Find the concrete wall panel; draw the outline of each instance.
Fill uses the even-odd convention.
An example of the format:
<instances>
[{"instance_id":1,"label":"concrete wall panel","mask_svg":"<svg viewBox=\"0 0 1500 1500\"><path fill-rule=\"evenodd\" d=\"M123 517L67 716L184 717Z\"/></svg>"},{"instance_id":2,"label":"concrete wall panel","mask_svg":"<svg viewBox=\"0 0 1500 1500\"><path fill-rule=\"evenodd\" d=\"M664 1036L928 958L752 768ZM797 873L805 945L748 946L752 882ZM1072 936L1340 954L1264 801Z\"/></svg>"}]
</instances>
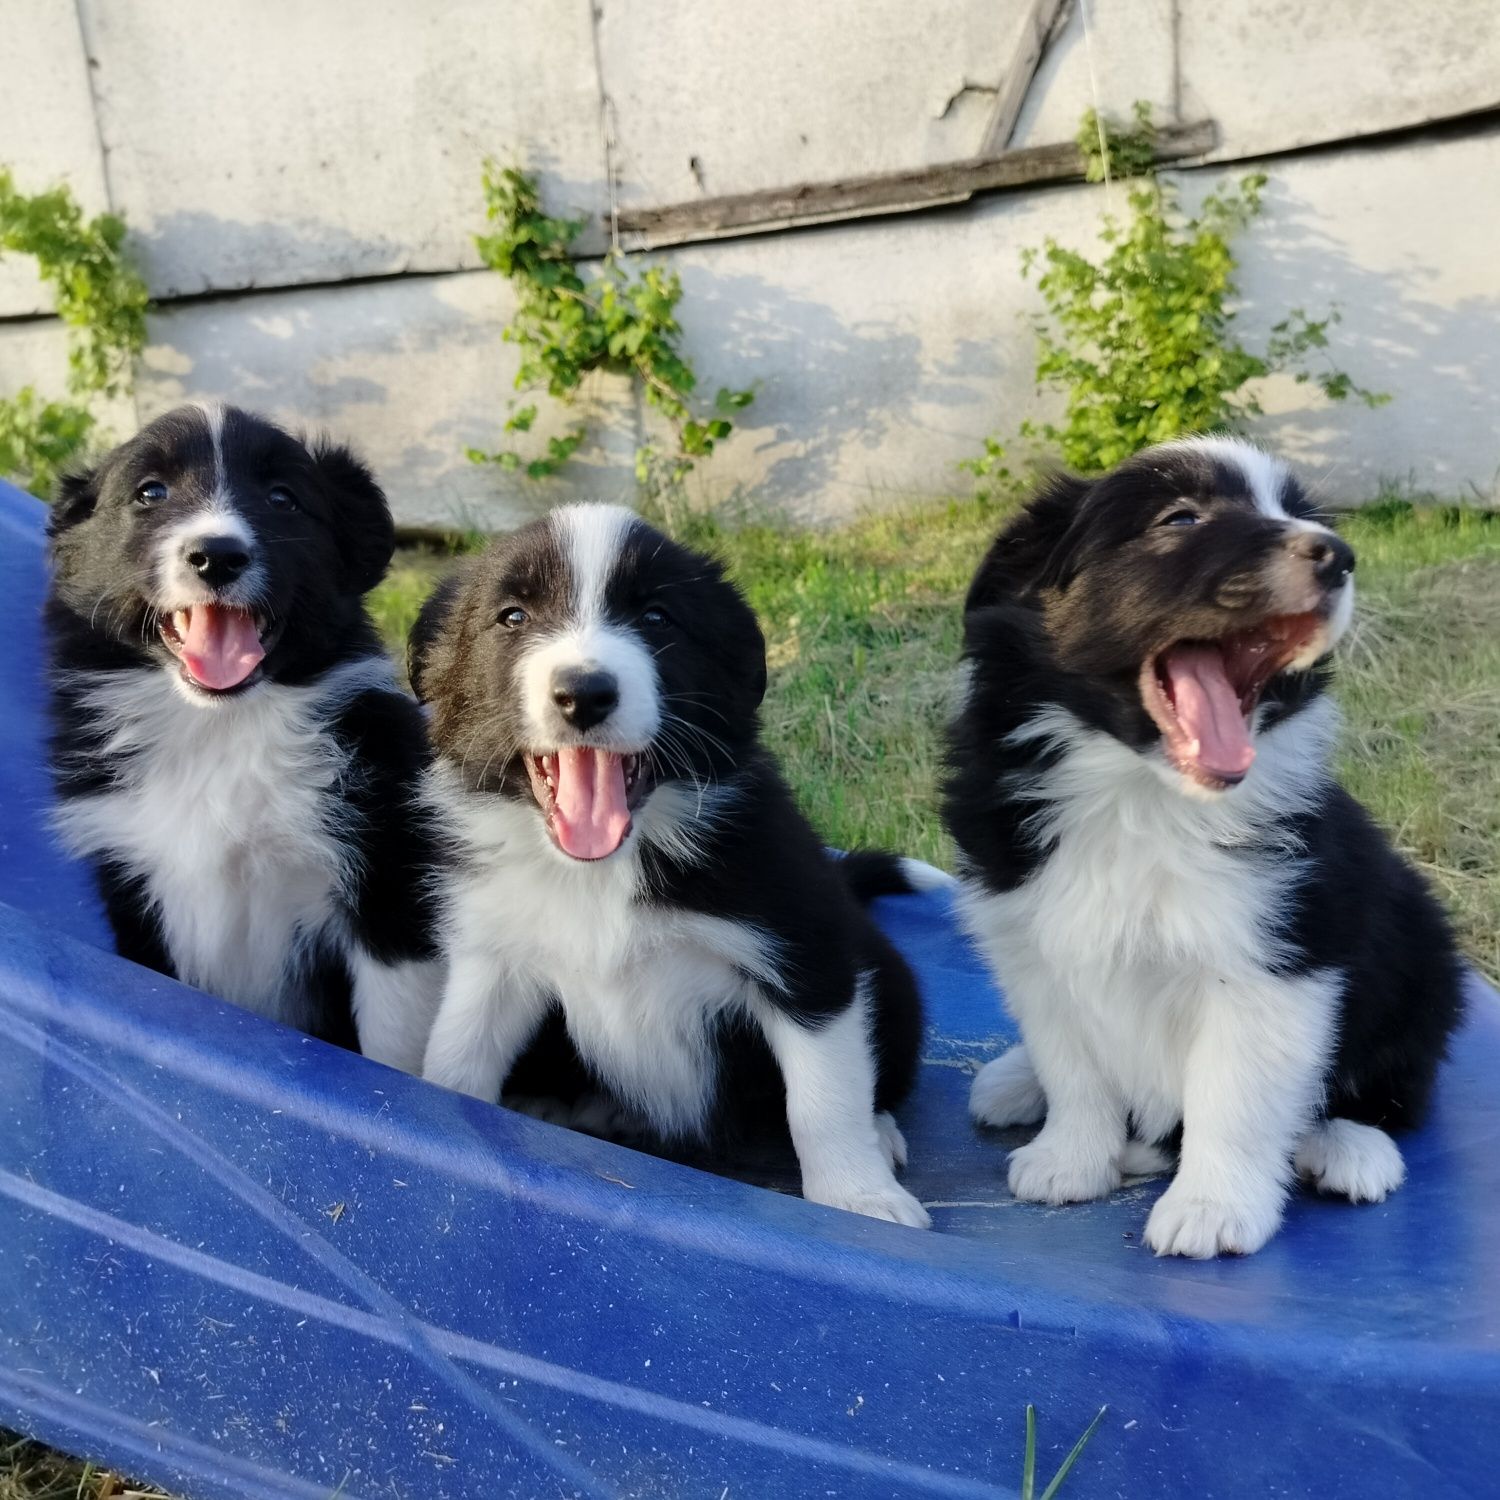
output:
<instances>
[{"instance_id":1,"label":"concrete wall panel","mask_svg":"<svg viewBox=\"0 0 1500 1500\"><path fill-rule=\"evenodd\" d=\"M988 432L1014 433L1023 419L1044 410L1032 386L1033 346L1026 317L1041 306L1033 285L1019 278L1019 253L1049 234L1092 253L1104 189L1070 188L988 201L916 219L836 227L673 253L686 285L682 319L698 366L713 383L764 382L745 427L703 471L711 498L735 489L803 516L837 517L886 500L968 489L956 462L975 453ZM1362 384L1396 398L1381 410L1333 403L1288 379L1269 382L1257 434L1301 463L1339 503L1367 499L1388 481L1500 499L1500 283L1473 223L1473 183L1500 180L1500 130L1464 141L1390 146L1271 163L1267 213L1239 243L1246 337L1261 347L1269 325L1297 306L1314 316L1337 304L1345 320L1333 335L1332 359ZM1184 173L1186 202L1241 169Z\"/></svg>"},{"instance_id":2,"label":"concrete wall panel","mask_svg":"<svg viewBox=\"0 0 1500 1500\"><path fill-rule=\"evenodd\" d=\"M559 498L625 498L633 493L635 402L624 381L601 380L575 414L544 398L536 431L514 440L528 452L541 451L547 437L586 417L596 436L569 468L567 481L535 482L467 461L465 447L508 447L502 428L511 400L518 353L499 336L513 309L507 284L489 271L398 279L335 289L308 289L186 303L156 315L137 395L144 420L188 398L234 401L297 427L323 428L352 443L373 464L403 522L456 528L506 526Z\"/></svg>"},{"instance_id":3,"label":"concrete wall panel","mask_svg":"<svg viewBox=\"0 0 1500 1500\"><path fill-rule=\"evenodd\" d=\"M115 199L136 231L156 296L338 280L404 270L447 269L477 264L470 237L482 225L481 162L490 153L540 167L550 203L598 214L605 202L589 0L446 0L440 5L364 0L358 5L307 4L304 0L223 0L209 7L190 0L81 0L86 32L99 63L94 79Z\"/></svg>"},{"instance_id":4,"label":"concrete wall panel","mask_svg":"<svg viewBox=\"0 0 1500 1500\"><path fill-rule=\"evenodd\" d=\"M1259 338L1287 308L1302 307L1314 316L1336 304L1344 320L1332 333L1334 361L1367 387L1393 394L1391 404L1374 411L1353 403L1331 406L1286 379L1271 383L1257 431L1267 442L1303 464L1340 501L1364 499L1388 482L1500 504L1500 282L1486 232L1476 223L1476 184L1500 182L1500 128L1464 139L1361 148L1271 162L1266 212L1246 243L1240 284L1247 304L1244 326ZM1486 213L1493 219L1500 201L1491 193ZM1196 192L1206 174L1191 174Z\"/></svg>"},{"instance_id":5,"label":"concrete wall panel","mask_svg":"<svg viewBox=\"0 0 1500 1500\"><path fill-rule=\"evenodd\" d=\"M599 25L602 78L614 105L621 155L623 202L653 205L960 159L978 151L998 87L1018 54L1032 0L854 0L763 0L748 6L733 0L694 0L691 4L644 5L602 0Z\"/></svg>"},{"instance_id":6,"label":"concrete wall panel","mask_svg":"<svg viewBox=\"0 0 1500 1500\"><path fill-rule=\"evenodd\" d=\"M1423 123L1500 105L1500 17L1494 0L1445 0L1436 4L1404 0L1179 0L1179 59L1184 117L1212 116L1222 127L1221 157L1230 158L1336 140Z\"/></svg>"},{"instance_id":7,"label":"concrete wall panel","mask_svg":"<svg viewBox=\"0 0 1500 1500\"><path fill-rule=\"evenodd\" d=\"M65 181L88 214L97 214L108 207L102 158L89 91L89 72L74 6L53 0L6 0L0 19L0 164L11 168L22 191L37 192ZM47 311L52 305L30 262L10 257L0 260L0 317Z\"/></svg>"}]
</instances>

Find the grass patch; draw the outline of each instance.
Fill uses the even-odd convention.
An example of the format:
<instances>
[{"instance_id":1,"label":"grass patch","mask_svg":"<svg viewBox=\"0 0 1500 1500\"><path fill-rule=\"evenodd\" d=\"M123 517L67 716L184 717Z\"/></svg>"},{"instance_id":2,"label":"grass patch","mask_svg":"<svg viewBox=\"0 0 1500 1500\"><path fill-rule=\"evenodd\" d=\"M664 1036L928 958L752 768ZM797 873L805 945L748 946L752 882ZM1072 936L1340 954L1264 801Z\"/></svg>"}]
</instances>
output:
<instances>
[{"instance_id":1,"label":"grass patch","mask_svg":"<svg viewBox=\"0 0 1500 1500\"><path fill-rule=\"evenodd\" d=\"M0 1500L136 1500L162 1496L162 1492L148 1486L139 1486L112 1470L91 1463L74 1460L4 1429L0 1429Z\"/></svg>"},{"instance_id":2,"label":"grass patch","mask_svg":"<svg viewBox=\"0 0 1500 1500\"><path fill-rule=\"evenodd\" d=\"M937 815L940 738L959 646L961 602L972 572L1005 513L1004 505L972 500L867 518L840 529L817 531L691 518L675 528L682 539L721 555L756 609L766 633L771 674L764 712L765 729L805 810L830 843L890 847L948 865L953 853ZM1344 652L1339 694L1347 718L1339 772L1410 857L1422 866L1453 912L1467 952L1491 978L1500 977L1500 514L1469 507L1392 500L1346 517L1342 528L1359 553L1359 622ZM452 562L448 553L405 550L373 600L378 621L392 642L401 642L432 584Z\"/></svg>"}]
</instances>

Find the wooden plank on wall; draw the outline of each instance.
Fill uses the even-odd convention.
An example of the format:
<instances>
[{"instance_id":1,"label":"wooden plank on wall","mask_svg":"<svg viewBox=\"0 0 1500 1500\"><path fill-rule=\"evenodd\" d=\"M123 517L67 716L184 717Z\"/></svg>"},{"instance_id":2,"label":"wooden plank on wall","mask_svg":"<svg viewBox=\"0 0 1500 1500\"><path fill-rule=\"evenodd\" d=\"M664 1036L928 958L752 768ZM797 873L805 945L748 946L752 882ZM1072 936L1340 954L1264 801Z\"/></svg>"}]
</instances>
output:
<instances>
[{"instance_id":1,"label":"wooden plank on wall","mask_svg":"<svg viewBox=\"0 0 1500 1500\"><path fill-rule=\"evenodd\" d=\"M1084 158L1075 143L1067 142L1006 152L928 167L709 198L654 208L621 209L618 228L639 249L794 228L876 215L910 212L965 201L977 193L1081 179L1085 170ZM1155 159L1162 162L1183 160L1207 153L1216 145L1217 133L1212 120L1158 128Z\"/></svg>"},{"instance_id":2,"label":"wooden plank on wall","mask_svg":"<svg viewBox=\"0 0 1500 1500\"><path fill-rule=\"evenodd\" d=\"M1064 0L1033 0L1025 23L1018 53L1002 78L988 122L976 155L986 157L1004 149L1009 140L1047 42Z\"/></svg>"}]
</instances>

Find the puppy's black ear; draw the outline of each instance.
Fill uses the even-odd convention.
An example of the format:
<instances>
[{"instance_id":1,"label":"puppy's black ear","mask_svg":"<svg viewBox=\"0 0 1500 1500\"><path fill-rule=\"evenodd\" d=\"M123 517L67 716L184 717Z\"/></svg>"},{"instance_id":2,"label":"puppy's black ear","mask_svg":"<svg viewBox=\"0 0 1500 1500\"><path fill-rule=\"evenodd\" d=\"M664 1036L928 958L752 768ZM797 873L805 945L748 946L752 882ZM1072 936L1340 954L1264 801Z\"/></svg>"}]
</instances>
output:
<instances>
[{"instance_id":1,"label":"puppy's black ear","mask_svg":"<svg viewBox=\"0 0 1500 1500\"><path fill-rule=\"evenodd\" d=\"M394 526L387 500L368 468L346 446L319 441L311 450L314 465L333 506L333 523L350 590L362 596L382 580L395 548Z\"/></svg>"},{"instance_id":2,"label":"puppy's black ear","mask_svg":"<svg viewBox=\"0 0 1500 1500\"><path fill-rule=\"evenodd\" d=\"M765 638L755 613L736 585L725 577L718 563L713 563L714 573L734 595L735 605L722 636L724 676L724 686L736 713L752 717L763 701L768 683Z\"/></svg>"},{"instance_id":3,"label":"puppy's black ear","mask_svg":"<svg viewBox=\"0 0 1500 1500\"><path fill-rule=\"evenodd\" d=\"M748 674L745 683L746 692L753 697L753 706L758 708L763 701L768 684L768 676L764 636L757 622L755 630L758 641L758 651L756 652L753 670Z\"/></svg>"},{"instance_id":4,"label":"puppy's black ear","mask_svg":"<svg viewBox=\"0 0 1500 1500\"><path fill-rule=\"evenodd\" d=\"M58 480L48 517L48 535L55 538L63 531L86 519L96 508L98 496L98 469L65 474Z\"/></svg>"},{"instance_id":5,"label":"puppy's black ear","mask_svg":"<svg viewBox=\"0 0 1500 1500\"><path fill-rule=\"evenodd\" d=\"M1016 517L1001 531L978 569L965 602L965 613L999 604L1033 589L1065 586L1073 570L1084 529L1078 525L1093 487L1090 482L1070 475L1059 475L1050 480Z\"/></svg>"},{"instance_id":6,"label":"puppy's black ear","mask_svg":"<svg viewBox=\"0 0 1500 1500\"><path fill-rule=\"evenodd\" d=\"M456 604L469 570L461 566L442 579L422 607L408 637L407 646L407 670L412 689L419 702L429 702L441 670L440 662L452 654L443 649L440 640L453 617Z\"/></svg>"}]
</instances>

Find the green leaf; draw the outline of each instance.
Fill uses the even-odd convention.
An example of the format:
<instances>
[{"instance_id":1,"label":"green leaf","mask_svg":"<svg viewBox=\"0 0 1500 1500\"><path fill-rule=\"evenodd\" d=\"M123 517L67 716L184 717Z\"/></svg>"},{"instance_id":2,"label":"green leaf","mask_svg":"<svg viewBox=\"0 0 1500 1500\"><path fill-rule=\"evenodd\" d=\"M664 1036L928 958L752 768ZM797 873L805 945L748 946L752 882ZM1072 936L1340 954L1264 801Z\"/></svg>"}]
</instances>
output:
<instances>
[{"instance_id":1,"label":"green leaf","mask_svg":"<svg viewBox=\"0 0 1500 1500\"><path fill-rule=\"evenodd\" d=\"M1019 1500L1034 1500L1035 1465L1036 1453L1036 1422L1034 1405L1028 1403L1025 1410L1025 1443L1022 1475Z\"/></svg>"},{"instance_id":2,"label":"green leaf","mask_svg":"<svg viewBox=\"0 0 1500 1500\"><path fill-rule=\"evenodd\" d=\"M537 180L515 167L486 161L481 179L488 231L474 237L482 261L513 283L517 310L501 336L522 351L515 381L517 390L544 389L557 400L570 400L589 373L602 369L635 376L648 403L678 427L678 459L667 462L645 447L637 453L636 475L641 484L678 481L693 465L680 455L705 458L733 429L725 415L750 403L753 392L721 389L714 401L721 418L702 420L688 406L698 378L680 350L681 330L674 313L682 298L681 278L659 265L642 265L614 251L587 281L572 256L571 245L585 227L585 220L551 217L543 209ZM547 441L546 455L525 463L526 472L535 479L555 473L576 454L587 433L581 428ZM513 413L504 425L507 432L530 431L538 410L531 404Z\"/></svg>"},{"instance_id":3,"label":"green leaf","mask_svg":"<svg viewBox=\"0 0 1500 1500\"><path fill-rule=\"evenodd\" d=\"M1080 1437L1052 1480L1042 1494L1041 1500L1054 1500L1064 1481L1098 1428L1108 1409L1106 1405L1101 1407L1088 1427Z\"/></svg>"}]
</instances>

